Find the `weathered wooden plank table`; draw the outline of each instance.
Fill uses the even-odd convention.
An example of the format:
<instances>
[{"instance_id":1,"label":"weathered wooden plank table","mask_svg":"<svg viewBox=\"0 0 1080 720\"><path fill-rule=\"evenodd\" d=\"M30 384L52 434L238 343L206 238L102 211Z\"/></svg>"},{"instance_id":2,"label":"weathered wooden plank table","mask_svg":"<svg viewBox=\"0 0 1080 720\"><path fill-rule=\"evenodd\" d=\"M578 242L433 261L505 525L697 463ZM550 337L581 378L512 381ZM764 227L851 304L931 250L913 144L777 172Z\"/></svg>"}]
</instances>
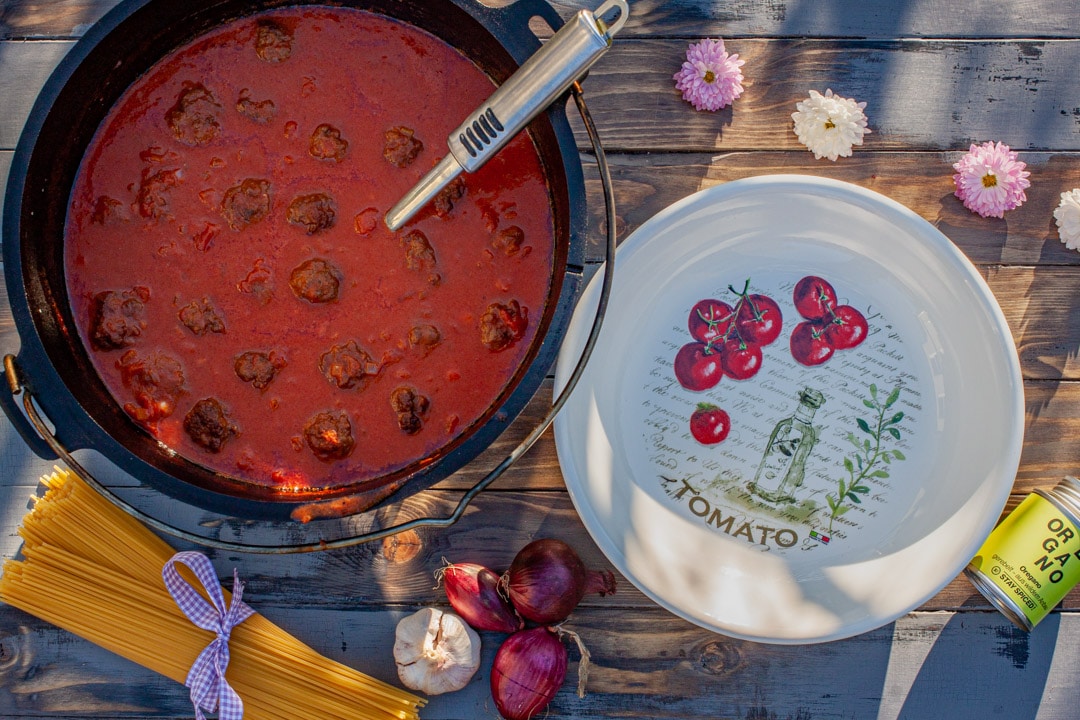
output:
<instances>
[{"instance_id":1,"label":"weathered wooden plank table","mask_svg":"<svg viewBox=\"0 0 1080 720\"><path fill-rule=\"evenodd\" d=\"M943 231L983 272L1007 317L1020 355L1026 391L1026 441L1010 507L1033 488L1049 486L1076 469L1080 450L1080 255L1060 244L1051 214L1061 192L1080 185L1080 17L1074 0L900 0L878 3L856 0L640 1L615 47L585 81L586 96L613 165L621 238L666 206L697 190L738 178L777 172L805 173L845 180L876 190L912 208ZM1080 691L1070 663L1080 660L1080 591L1029 635L1014 628L959 578L918 610L878 630L848 640L812 646L769 646L734 640L699 629L651 603L626 581L613 597L587 600L570 621L590 645L594 663L587 697L579 700L568 683L550 707L549 717L856 718L1076 718ZM391 650L395 620L421 606L444 602L431 577L443 557L505 567L517 549L534 537L554 536L574 544L593 567L605 564L567 498L550 433L447 531L411 533L353 549L285 558L210 552L222 578L236 565L247 580L245 600L318 650L378 677L394 680ZM0 718L184 718L192 716L185 689L9 607L0 606ZM21 126L45 78L85 29L115 4L114 0L5 0L0 6L0 180L5 180ZM951 165L973 141L1000 140L1020 151L1033 175L1027 203L1001 220L976 218L952 196ZM790 113L811 88L865 100L872 133L852 158L815 162L791 132ZM719 36L746 61L747 92L732 107L715 114L695 112L679 98L671 80L688 42ZM17 523L50 464L35 459L5 421L0 428L0 556L18 552ZM424 495L422 510L445 510L536 421L551 398L549 383L527 412L479 462ZM424 714L430 718L495 717L483 671L465 691L434 699ZM599 257L601 207L599 184L586 156L593 260ZM6 302L0 310L0 353L19 347ZM591 3L556 2L563 17ZM486 638L485 669L494 655L495 637Z\"/></svg>"}]
</instances>

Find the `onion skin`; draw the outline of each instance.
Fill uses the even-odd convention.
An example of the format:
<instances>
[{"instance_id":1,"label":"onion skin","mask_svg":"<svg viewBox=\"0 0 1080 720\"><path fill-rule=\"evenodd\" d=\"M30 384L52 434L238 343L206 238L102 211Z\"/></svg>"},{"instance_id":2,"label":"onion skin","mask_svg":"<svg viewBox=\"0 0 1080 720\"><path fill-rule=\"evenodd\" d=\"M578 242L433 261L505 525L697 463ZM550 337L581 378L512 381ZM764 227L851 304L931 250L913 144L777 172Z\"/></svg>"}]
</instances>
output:
<instances>
[{"instance_id":1,"label":"onion skin","mask_svg":"<svg viewBox=\"0 0 1080 720\"><path fill-rule=\"evenodd\" d=\"M575 551L568 544L556 539L540 539L527 544L517 555L500 581L515 609L524 619L540 624L556 624L566 619L586 593L612 594L617 588L612 571L588 571Z\"/></svg>"},{"instance_id":2,"label":"onion skin","mask_svg":"<svg viewBox=\"0 0 1080 720\"><path fill-rule=\"evenodd\" d=\"M567 650L558 636L547 627L539 627L517 632L506 639L497 652L491 672L491 689L498 713L507 720L527 720L536 716L550 703L561 687L566 675L568 660Z\"/></svg>"},{"instance_id":3,"label":"onion skin","mask_svg":"<svg viewBox=\"0 0 1080 720\"><path fill-rule=\"evenodd\" d=\"M498 590L499 576L488 568L474 563L455 563L442 568L437 573L442 579L447 597L454 610L475 630L513 633L523 628L524 622L514 609Z\"/></svg>"}]
</instances>

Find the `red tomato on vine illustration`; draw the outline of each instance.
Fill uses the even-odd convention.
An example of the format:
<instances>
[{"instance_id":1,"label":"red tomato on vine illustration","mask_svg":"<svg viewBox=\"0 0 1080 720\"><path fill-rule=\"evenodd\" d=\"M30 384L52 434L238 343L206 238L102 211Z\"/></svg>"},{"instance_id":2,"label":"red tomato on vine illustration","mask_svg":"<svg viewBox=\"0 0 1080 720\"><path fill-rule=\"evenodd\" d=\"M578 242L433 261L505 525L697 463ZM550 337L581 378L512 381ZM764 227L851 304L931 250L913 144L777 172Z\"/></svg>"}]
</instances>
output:
<instances>
[{"instance_id":1,"label":"red tomato on vine illustration","mask_svg":"<svg viewBox=\"0 0 1080 720\"><path fill-rule=\"evenodd\" d=\"M674 361L674 370L676 378L683 387L692 391L699 392L710 389L719 383L723 376L720 353L706 343L692 342L682 347L678 352Z\"/></svg>"},{"instance_id":2,"label":"red tomato on vine illustration","mask_svg":"<svg viewBox=\"0 0 1080 720\"><path fill-rule=\"evenodd\" d=\"M682 387L692 391L708 390L719 382L719 377L727 376L735 380L745 380L755 376L762 366L762 348L774 342L780 335L783 324L782 313L778 304L767 295L749 292L749 279L740 292L729 285L729 291L737 297L733 304L717 299L702 299L693 306L688 318L688 330L696 342L682 348L675 358L675 374ZM714 360L721 373L718 378L714 371ZM691 345L702 346L690 349Z\"/></svg>"},{"instance_id":3,"label":"red tomato on vine illustration","mask_svg":"<svg viewBox=\"0 0 1080 720\"><path fill-rule=\"evenodd\" d=\"M801 364L808 366L817 366L831 358L835 351L851 349L862 343L869 333L868 323L864 315L852 305L839 305L835 289L827 280L810 274L799 280L794 289L792 299L797 311L806 320L794 328L789 343L792 357Z\"/></svg>"}]
</instances>

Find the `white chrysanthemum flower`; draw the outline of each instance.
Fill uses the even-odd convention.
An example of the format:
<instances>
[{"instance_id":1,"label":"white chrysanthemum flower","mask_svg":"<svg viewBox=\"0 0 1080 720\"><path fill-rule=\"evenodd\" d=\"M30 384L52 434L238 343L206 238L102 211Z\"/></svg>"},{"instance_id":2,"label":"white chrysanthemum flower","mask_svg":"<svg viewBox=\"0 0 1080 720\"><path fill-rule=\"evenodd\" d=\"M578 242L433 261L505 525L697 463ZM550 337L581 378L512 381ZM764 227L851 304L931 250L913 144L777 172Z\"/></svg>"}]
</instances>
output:
<instances>
[{"instance_id":1,"label":"white chrysanthemum flower","mask_svg":"<svg viewBox=\"0 0 1080 720\"><path fill-rule=\"evenodd\" d=\"M867 118L863 111L866 106L865 102L857 103L853 100L834 95L829 88L824 95L811 89L808 100L797 102L797 111L792 114L795 132L801 142L814 153L816 160L825 157L832 161L851 155L853 146L862 144L864 135L872 132L867 127Z\"/></svg>"},{"instance_id":2,"label":"white chrysanthemum flower","mask_svg":"<svg viewBox=\"0 0 1080 720\"><path fill-rule=\"evenodd\" d=\"M1080 187L1060 194L1061 200L1059 205L1055 210L1053 214L1059 229L1059 237L1068 249L1080 250Z\"/></svg>"}]
</instances>

